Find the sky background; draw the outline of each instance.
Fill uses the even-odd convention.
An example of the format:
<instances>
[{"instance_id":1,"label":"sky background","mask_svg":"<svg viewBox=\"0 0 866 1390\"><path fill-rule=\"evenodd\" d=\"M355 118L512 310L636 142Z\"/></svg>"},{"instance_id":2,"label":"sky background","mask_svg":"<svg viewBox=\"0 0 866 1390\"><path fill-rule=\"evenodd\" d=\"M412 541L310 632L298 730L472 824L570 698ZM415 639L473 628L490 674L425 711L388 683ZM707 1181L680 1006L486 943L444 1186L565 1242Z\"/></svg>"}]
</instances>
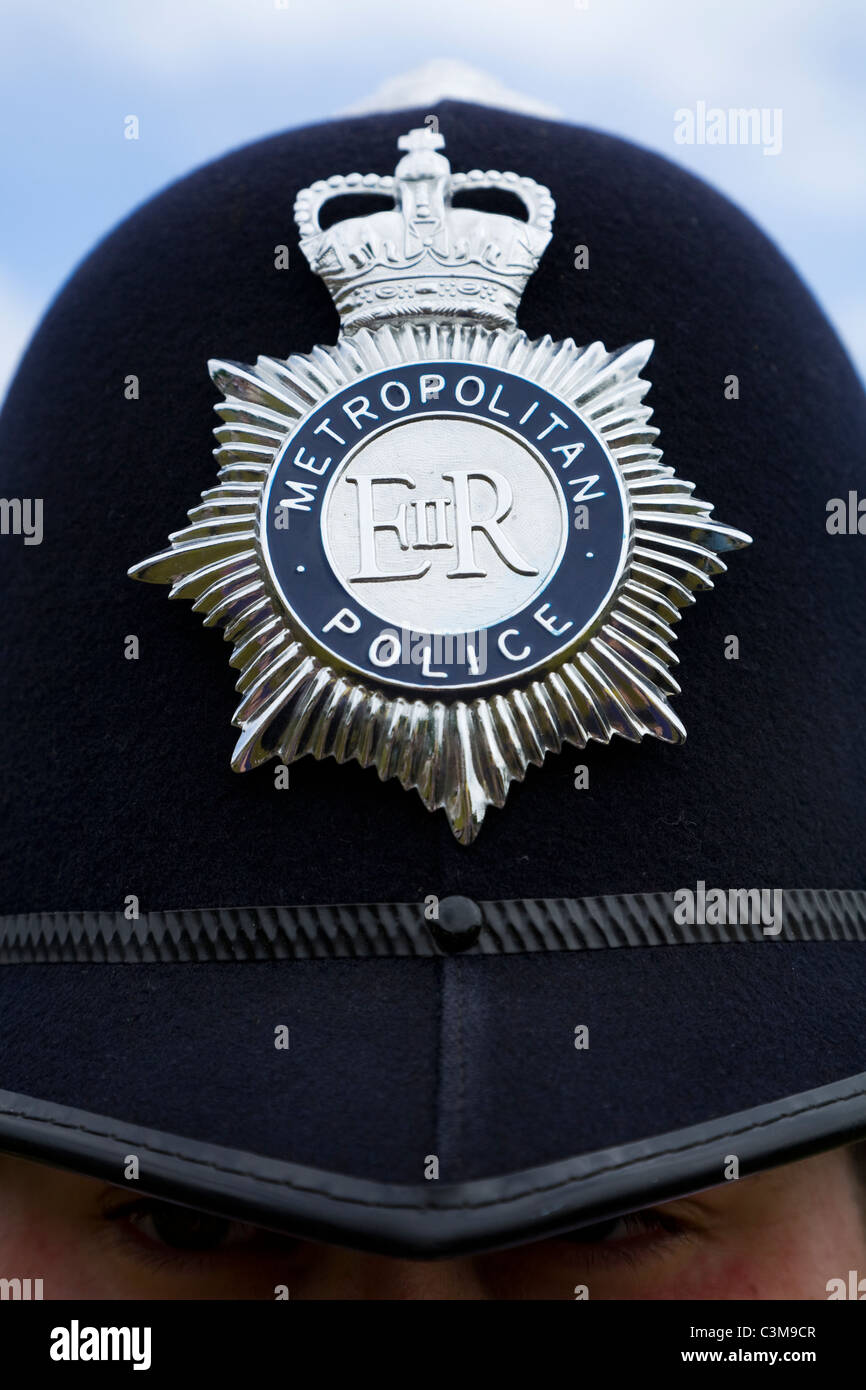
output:
<instances>
[{"instance_id":1,"label":"sky background","mask_svg":"<svg viewBox=\"0 0 866 1390\"><path fill-rule=\"evenodd\" d=\"M866 177L866 4L858 0L725 0L712 7L697 0L258 0L0 0L0 398L31 333L62 283L95 242L140 202L203 162L256 138L356 107L389 80L434 60L459 60L568 119L630 138L693 170L735 200L773 237L818 296L866 377ZM761 146L675 144L675 111L701 102L710 107L782 108L782 150L777 156L764 156ZM140 140L124 140L123 119L133 113L140 120Z\"/></svg>"}]
</instances>

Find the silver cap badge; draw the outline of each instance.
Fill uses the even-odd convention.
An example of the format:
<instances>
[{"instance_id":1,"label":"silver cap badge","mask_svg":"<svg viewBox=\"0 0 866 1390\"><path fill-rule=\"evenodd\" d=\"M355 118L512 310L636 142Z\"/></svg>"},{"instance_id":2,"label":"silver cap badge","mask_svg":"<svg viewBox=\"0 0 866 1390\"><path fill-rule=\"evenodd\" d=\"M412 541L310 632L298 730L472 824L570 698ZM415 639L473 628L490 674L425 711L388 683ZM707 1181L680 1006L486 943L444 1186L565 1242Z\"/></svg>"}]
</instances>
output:
<instances>
[{"instance_id":1,"label":"silver cap badge","mask_svg":"<svg viewBox=\"0 0 866 1390\"><path fill-rule=\"evenodd\" d=\"M426 128L403 135L395 175L334 176L300 192L295 206L301 249L332 295L342 320L338 343L281 360L261 356L254 367L212 360L210 373L224 395L216 435L219 478L165 550L130 569L132 577L170 586L231 640L241 700L233 721L241 729L231 766L244 772L273 757L287 764L305 754L356 761L417 790L428 809L444 808L458 840L472 842L490 805L503 806L511 783L563 745L645 736L678 743L686 733L667 702L680 689L671 675L673 622L725 566L719 553L749 544L748 536L711 519L712 507L662 463L640 373L653 349L651 340L608 353L601 343L530 341L515 323L519 299L549 241L555 206L547 188L510 172L452 173L439 134ZM319 212L329 199L347 193L387 195L394 208L320 227ZM505 188L525 205L527 220L452 205L452 197Z\"/></svg>"}]
</instances>

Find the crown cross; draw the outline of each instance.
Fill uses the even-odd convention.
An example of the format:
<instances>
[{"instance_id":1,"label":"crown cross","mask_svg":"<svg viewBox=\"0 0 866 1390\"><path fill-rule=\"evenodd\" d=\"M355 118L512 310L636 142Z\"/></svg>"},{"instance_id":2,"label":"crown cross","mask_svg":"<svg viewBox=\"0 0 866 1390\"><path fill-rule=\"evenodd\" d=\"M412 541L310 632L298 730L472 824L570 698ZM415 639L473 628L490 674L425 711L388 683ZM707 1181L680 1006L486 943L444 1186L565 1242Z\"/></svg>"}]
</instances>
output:
<instances>
[{"instance_id":1,"label":"crown cross","mask_svg":"<svg viewBox=\"0 0 866 1390\"><path fill-rule=\"evenodd\" d=\"M463 318L492 327L515 327L517 307L526 284L550 240L555 205L548 189L531 179L494 170L453 174L448 159L440 152L446 143L441 133L427 126L410 130L396 141L403 154L392 176L349 174L318 181L299 193L294 207L301 247L313 270L324 279L340 314L343 335L398 318ZM328 200L349 193L391 197L394 208L340 221L323 231L318 220L321 209ZM470 193L492 188L510 191L524 204L526 219L452 205L453 192Z\"/></svg>"},{"instance_id":2,"label":"crown cross","mask_svg":"<svg viewBox=\"0 0 866 1390\"><path fill-rule=\"evenodd\" d=\"M445 143L444 136L438 131L429 126L411 130L398 138L397 148L410 153L417 150L430 149L436 150L444 148Z\"/></svg>"}]
</instances>

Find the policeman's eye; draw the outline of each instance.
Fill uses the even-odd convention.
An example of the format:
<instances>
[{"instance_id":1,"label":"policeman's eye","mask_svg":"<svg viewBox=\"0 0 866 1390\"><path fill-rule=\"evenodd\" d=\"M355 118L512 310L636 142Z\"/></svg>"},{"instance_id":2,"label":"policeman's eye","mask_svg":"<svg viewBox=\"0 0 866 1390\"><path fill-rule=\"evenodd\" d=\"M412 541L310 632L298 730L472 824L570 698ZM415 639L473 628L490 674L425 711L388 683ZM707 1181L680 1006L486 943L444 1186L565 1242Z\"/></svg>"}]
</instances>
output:
<instances>
[{"instance_id":1,"label":"policeman's eye","mask_svg":"<svg viewBox=\"0 0 866 1390\"><path fill-rule=\"evenodd\" d=\"M106 1219L113 1223L119 1236L137 1244L145 1252L182 1255L215 1254L245 1246L259 1246L270 1241L268 1234L253 1226L172 1203L150 1198L142 1198L131 1202L121 1203L104 1211Z\"/></svg>"},{"instance_id":2,"label":"policeman's eye","mask_svg":"<svg viewBox=\"0 0 866 1390\"><path fill-rule=\"evenodd\" d=\"M614 1218L570 1231L555 1238L557 1242L583 1247L588 1257L601 1259L610 1258L636 1259L688 1235L690 1229L683 1220L661 1210L648 1209L621 1217Z\"/></svg>"}]
</instances>

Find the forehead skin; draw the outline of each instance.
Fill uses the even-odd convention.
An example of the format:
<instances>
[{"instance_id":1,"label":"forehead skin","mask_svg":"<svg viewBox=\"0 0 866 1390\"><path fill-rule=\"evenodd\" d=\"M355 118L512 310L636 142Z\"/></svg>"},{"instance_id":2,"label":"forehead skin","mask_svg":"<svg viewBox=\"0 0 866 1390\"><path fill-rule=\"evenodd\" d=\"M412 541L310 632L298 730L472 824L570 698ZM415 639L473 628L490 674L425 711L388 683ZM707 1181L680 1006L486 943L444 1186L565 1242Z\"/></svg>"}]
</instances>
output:
<instances>
[{"instance_id":1,"label":"forehead skin","mask_svg":"<svg viewBox=\"0 0 866 1390\"><path fill-rule=\"evenodd\" d=\"M121 1235L121 1224L105 1214L136 1199L135 1193L15 1158L0 1155L0 1278L42 1278L45 1298L174 1299L274 1299L276 1285L287 1285L292 1299L574 1299L576 1288L584 1285L591 1300L827 1299L827 1282L866 1265L866 1239L860 1194L847 1150L840 1149L658 1208L678 1232L656 1240L646 1235L613 1245L554 1239L478 1257L433 1262L396 1260L303 1242L292 1242L240 1227L233 1243L218 1252L178 1252Z\"/></svg>"}]
</instances>

